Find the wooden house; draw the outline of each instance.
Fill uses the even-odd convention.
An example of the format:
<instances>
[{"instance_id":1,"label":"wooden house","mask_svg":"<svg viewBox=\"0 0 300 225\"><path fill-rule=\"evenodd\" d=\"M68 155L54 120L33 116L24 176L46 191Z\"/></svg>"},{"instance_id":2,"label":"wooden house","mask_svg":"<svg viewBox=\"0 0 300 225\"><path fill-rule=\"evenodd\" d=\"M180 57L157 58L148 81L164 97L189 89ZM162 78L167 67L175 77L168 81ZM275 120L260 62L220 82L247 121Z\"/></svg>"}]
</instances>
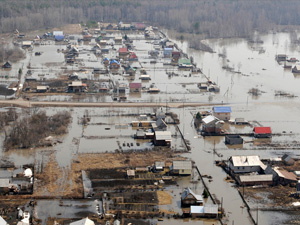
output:
<instances>
[{"instance_id":1,"label":"wooden house","mask_svg":"<svg viewBox=\"0 0 300 225\"><path fill-rule=\"evenodd\" d=\"M172 173L172 174L177 175L182 175L186 176L187 175L191 175L192 171L192 162L188 160L176 160L178 161L173 161L172 165L170 169Z\"/></svg>"},{"instance_id":2,"label":"wooden house","mask_svg":"<svg viewBox=\"0 0 300 225\"><path fill-rule=\"evenodd\" d=\"M172 139L171 136L171 132L169 131L155 131L154 136L154 145L159 146L169 146L170 148Z\"/></svg>"},{"instance_id":3,"label":"wooden house","mask_svg":"<svg viewBox=\"0 0 300 225\"><path fill-rule=\"evenodd\" d=\"M226 120L230 120L231 114L231 107L227 106L217 106L212 108L213 114L211 114L221 120L228 121Z\"/></svg>"},{"instance_id":4,"label":"wooden house","mask_svg":"<svg viewBox=\"0 0 300 225\"><path fill-rule=\"evenodd\" d=\"M204 201L202 195L196 194L189 188L185 188L183 192L181 194L181 207L184 207L193 205L202 206Z\"/></svg>"},{"instance_id":5,"label":"wooden house","mask_svg":"<svg viewBox=\"0 0 300 225\"><path fill-rule=\"evenodd\" d=\"M122 36L118 36L114 38L115 44L122 44L122 40L123 40Z\"/></svg>"}]
</instances>

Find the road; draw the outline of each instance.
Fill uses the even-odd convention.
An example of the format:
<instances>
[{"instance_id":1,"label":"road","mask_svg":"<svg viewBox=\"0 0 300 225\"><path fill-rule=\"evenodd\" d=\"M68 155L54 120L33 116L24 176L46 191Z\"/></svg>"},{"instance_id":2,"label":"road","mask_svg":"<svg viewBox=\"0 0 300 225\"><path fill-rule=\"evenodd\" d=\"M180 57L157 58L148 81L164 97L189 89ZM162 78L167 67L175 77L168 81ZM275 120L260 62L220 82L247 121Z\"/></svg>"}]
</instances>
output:
<instances>
[{"instance_id":1,"label":"road","mask_svg":"<svg viewBox=\"0 0 300 225\"><path fill-rule=\"evenodd\" d=\"M11 105L9 106L30 107L84 107L166 107L166 106L171 108L192 107L204 106L219 105L215 103L210 104L206 103L194 102L166 102L168 103L163 102L157 103L159 102L151 102L147 103L143 102L66 102L50 101L52 102L44 101L29 101L21 99L16 99L12 100L0 100L0 104Z\"/></svg>"}]
</instances>

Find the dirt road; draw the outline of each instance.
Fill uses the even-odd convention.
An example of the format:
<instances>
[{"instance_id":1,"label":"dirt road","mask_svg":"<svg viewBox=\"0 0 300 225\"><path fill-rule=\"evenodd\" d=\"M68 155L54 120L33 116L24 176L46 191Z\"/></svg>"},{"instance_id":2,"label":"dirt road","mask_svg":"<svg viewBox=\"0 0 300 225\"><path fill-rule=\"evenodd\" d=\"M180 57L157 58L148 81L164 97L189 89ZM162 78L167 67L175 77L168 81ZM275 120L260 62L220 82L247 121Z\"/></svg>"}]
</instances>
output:
<instances>
[{"instance_id":1,"label":"dirt road","mask_svg":"<svg viewBox=\"0 0 300 225\"><path fill-rule=\"evenodd\" d=\"M21 99L15 99L13 100L0 100L0 104L23 107L58 107L166 107L166 106L171 108L192 107L202 106L219 105L217 104L212 104L196 102L169 102L167 103L163 102L159 103L155 102L150 103L140 102L53 102L41 101L37 102L33 101L29 101Z\"/></svg>"}]
</instances>

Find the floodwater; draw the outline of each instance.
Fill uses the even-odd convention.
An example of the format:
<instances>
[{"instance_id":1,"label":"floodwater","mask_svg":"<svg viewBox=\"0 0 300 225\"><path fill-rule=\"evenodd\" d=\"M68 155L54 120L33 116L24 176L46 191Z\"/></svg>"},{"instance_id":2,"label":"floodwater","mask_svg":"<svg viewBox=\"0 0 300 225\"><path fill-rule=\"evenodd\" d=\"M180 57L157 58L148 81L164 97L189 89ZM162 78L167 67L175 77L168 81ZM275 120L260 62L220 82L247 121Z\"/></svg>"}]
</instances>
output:
<instances>
[{"instance_id":1,"label":"floodwater","mask_svg":"<svg viewBox=\"0 0 300 225\"><path fill-rule=\"evenodd\" d=\"M207 40L206 42L214 49L215 53L200 52L187 48L187 43L178 42L178 46L191 56L207 77L216 82L221 88L220 93L201 93L194 84L205 81L205 75L195 74L190 75L188 71L180 71L170 66L162 65L167 60L160 57L155 64L151 64L147 53L154 46L146 40L135 40L136 53L141 63L151 77L151 81L142 82L144 87L149 87L152 83L162 91L156 95L143 92L139 95L130 95L127 89L128 101L160 102L177 101L184 102L223 103L229 104L232 108L232 118L241 118L266 126L271 126L273 133L279 134L273 136L271 142L283 146L277 149L273 147L261 147L254 142L251 137L245 137L246 142L241 146L227 147L224 142L224 137L201 137L193 126L193 115L199 111L211 110L211 107L185 107L177 109L166 109L177 114L181 122L179 126L185 137L190 142L191 152L183 155L193 159L203 175L209 175L213 177L211 182L206 181L210 190L223 204L226 214L225 221L229 224L252 224L241 199L233 185L224 181L226 174L214 164L215 160L225 160L234 155L259 155L262 159L281 156L286 152L297 158L300 154L299 148L292 144L299 139L300 129L298 116L300 111L299 97L281 97L275 96L275 91L283 91L300 97L300 76L293 73L275 61L275 54L286 54L290 57L300 58L299 46L290 43L290 37L288 33L270 34L261 36L263 43L259 44L249 44L245 39L229 39ZM139 114L151 113L161 109L139 108L118 108L112 107L108 109L93 109L74 108L70 110L73 120L69 128L69 133L63 137L63 142L51 148L34 150L22 150L0 153L0 157L14 162L17 166L38 160L46 160L50 150L54 152L59 165L63 167L69 167L77 153L113 152L121 146L123 150L151 148L152 144L146 141L140 143L132 138L136 131L127 124L137 119L133 116L123 116L128 113ZM297 220L299 213L290 214L283 212L254 210L252 212L255 221L258 213L259 224L265 225L272 224L282 224L288 221ZM56 51L59 46L44 45L35 50L46 52L47 48L55 49L56 59L52 63L52 67L61 68L63 62L62 54ZM216 222L192 220L186 221L169 219L157 223L162 224L217 224ZM249 126L240 126L225 124L226 130L233 132L249 132L253 129ZM46 67L43 53L33 66L38 67L36 75ZM91 117L91 124L84 127L80 124L80 120L87 111ZM172 148L177 150L183 148L180 138L173 137ZM43 97L35 100L72 100L63 95L54 97ZM247 93L252 88L258 88L262 93L258 96L253 96ZM126 79L118 75L111 75L115 81L129 83ZM45 108L47 112L52 113L56 111L65 110L65 108ZM48 75L54 78L59 70L54 68ZM178 73L175 77L167 77L166 71ZM89 65L102 65L95 62L95 58L90 58ZM233 71L223 70L223 66L232 67ZM100 99L104 101L113 101L107 96ZM56 208L59 202L54 202L50 208ZM137 73L133 81L139 81ZM220 57L219 54L225 54L225 58ZM30 61L26 59L20 65ZM171 126L172 134L176 130ZM87 54L85 58L93 56ZM126 124L126 129L121 125ZM77 64L73 67L79 68Z\"/></svg>"}]
</instances>

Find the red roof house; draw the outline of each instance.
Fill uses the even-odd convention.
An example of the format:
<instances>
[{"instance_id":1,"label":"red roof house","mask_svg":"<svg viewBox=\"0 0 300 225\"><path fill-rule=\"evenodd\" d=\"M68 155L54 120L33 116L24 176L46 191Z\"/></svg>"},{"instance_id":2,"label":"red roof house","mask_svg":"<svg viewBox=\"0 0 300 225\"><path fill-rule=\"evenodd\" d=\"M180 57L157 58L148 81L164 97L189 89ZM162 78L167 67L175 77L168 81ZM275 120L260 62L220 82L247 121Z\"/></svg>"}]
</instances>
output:
<instances>
[{"instance_id":1,"label":"red roof house","mask_svg":"<svg viewBox=\"0 0 300 225\"><path fill-rule=\"evenodd\" d=\"M140 92L142 87L142 84L140 83L131 83L129 84L130 92Z\"/></svg>"},{"instance_id":2,"label":"red roof house","mask_svg":"<svg viewBox=\"0 0 300 225\"><path fill-rule=\"evenodd\" d=\"M129 53L127 48L125 47L121 48L119 48L119 57L126 57Z\"/></svg>"},{"instance_id":3,"label":"red roof house","mask_svg":"<svg viewBox=\"0 0 300 225\"><path fill-rule=\"evenodd\" d=\"M253 131L254 133L254 137L259 138L270 138L272 135L271 127L254 127Z\"/></svg>"}]
</instances>

